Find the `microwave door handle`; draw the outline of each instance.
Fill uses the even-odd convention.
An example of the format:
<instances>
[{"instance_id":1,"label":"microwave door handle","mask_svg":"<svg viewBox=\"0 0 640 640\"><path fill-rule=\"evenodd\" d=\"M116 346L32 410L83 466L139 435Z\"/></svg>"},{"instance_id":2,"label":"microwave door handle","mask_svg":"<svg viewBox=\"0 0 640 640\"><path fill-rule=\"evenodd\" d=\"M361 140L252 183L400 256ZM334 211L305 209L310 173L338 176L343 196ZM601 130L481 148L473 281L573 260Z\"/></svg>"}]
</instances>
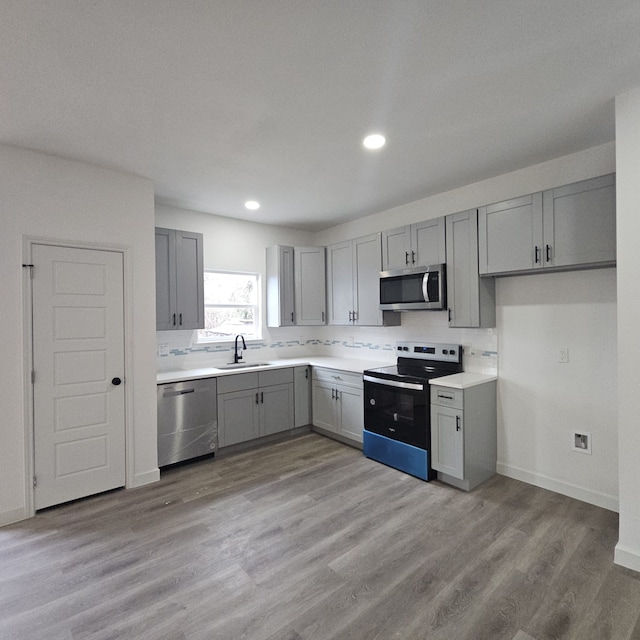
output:
<instances>
[{"instance_id":1,"label":"microwave door handle","mask_svg":"<svg viewBox=\"0 0 640 640\"><path fill-rule=\"evenodd\" d=\"M426 272L423 276L422 285L422 289L423 297L425 302L430 302L429 296L428 285L429 276L429 272Z\"/></svg>"}]
</instances>

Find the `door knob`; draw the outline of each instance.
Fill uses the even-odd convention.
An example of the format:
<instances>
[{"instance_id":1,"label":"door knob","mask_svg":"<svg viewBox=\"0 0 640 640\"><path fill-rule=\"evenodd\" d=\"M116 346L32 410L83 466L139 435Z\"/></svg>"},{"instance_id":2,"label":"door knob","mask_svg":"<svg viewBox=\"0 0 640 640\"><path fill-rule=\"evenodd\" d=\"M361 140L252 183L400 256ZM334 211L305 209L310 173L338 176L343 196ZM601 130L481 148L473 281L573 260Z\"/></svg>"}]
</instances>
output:
<instances>
[{"instance_id":1,"label":"door knob","mask_svg":"<svg viewBox=\"0 0 640 640\"><path fill-rule=\"evenodd\" d=\"M122 381L119 377L114 377L111 382L112 382L113 385L116 386L120 385Z\"/></svg>"}]
</instances>

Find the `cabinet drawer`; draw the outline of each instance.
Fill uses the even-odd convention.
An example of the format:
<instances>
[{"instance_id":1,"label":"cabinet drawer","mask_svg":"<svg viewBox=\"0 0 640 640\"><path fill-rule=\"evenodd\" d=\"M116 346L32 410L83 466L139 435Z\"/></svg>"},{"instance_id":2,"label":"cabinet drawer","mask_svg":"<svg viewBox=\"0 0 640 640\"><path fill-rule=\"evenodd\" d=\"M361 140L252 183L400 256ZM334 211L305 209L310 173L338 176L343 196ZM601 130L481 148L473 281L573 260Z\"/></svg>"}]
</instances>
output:
<instances>
[{"instance_id":1,"label":"cabinet drawer","mask_svg":"<svg viewBox=\"0 0 640 640\"><path fill-rule=\"evenodd\" d=\"M325 382L361 387L362 385L362 374L347 372L339 370L320 368L313 367L313 379Z\"/></svg>"},{"instance_id":2,"label":"cabinet drawer","mask_svg":"<svg viewBox=\"0 0 640 640\"><path fill-rule=\"evenodd\" d=\"M254 389L258 387L258 372L248 372L250 373L233 374L217 377L217 384L218 394Z\"/></svg>"},{"instance_id":3,"label":"cabinet drawer","mask_svg":"<svg viewBox=\"0 0 640 640\"><path fill-rule=\"evenodd\" d=\"M259 386L268 386L282 384L293 383L294 379L293 368L281 368L283 369L264 370L258 372L258 376Z\"/></svg>"},{"instance_id":4,"label":"cabinet drawer","mask_svg":"<svg viewBox=\"0 0 640 640\"><path fill-rule=\"evenodd\" d=\"M435 405L445 406L461 410L463 409L463 390L433 385L431 387L431 403Z\"/></svg>"}]
</instances>

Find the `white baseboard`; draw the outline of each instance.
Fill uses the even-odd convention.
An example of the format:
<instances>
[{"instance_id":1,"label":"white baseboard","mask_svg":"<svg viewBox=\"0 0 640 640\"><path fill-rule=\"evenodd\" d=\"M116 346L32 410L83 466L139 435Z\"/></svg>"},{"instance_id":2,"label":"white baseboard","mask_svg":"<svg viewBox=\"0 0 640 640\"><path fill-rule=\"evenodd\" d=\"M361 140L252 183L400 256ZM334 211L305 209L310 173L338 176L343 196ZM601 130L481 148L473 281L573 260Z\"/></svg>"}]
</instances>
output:
<instances>
[{"instance_id":1,"label":"white baseboard","mask_svg":"<svg viewBox=\"0 0 640 640\"><path fill-rule=\"evenodd\" d=\"M640 551L631 549L627 547L623 546L618 543L615 548L614 557L614 563L635 571L640 572Z\"/></svg>"},{"instance_id":2,"label":"white baseboard","mask_svg":"<svg viewBox=\"0 0 640 640\"><path fill-rule=\"evenodd\" d=\"M497 463L497 471L499 474L525 482L584 502L616 512L619 512L619 501L617 497L588 489L552 478L547 476L509 465Z\"/></svg>"},{"instance_id":3,"label":"white baseboard","mask_svg":"<svg viewBox=\"0 0 640 640\"><path fill-rule=\"evenodd\" d=\"M8 511L0 512L0 527L4 526L18 522L27 518L27 514L25 508L21 508Z\"/></svg>"},{"instance_id":4,"label":"white baseboard","mask_svg":"<svg viewBox=\"0 0 640 640\"><path fill-rule=\"evenodd\" d=\"M144 486L144 485L156 482L160 480L160 471L158 467L149 471L143 473L137 474L133 477L133 483L126 488L134 488Z\"/></svg>"}]
</instances>

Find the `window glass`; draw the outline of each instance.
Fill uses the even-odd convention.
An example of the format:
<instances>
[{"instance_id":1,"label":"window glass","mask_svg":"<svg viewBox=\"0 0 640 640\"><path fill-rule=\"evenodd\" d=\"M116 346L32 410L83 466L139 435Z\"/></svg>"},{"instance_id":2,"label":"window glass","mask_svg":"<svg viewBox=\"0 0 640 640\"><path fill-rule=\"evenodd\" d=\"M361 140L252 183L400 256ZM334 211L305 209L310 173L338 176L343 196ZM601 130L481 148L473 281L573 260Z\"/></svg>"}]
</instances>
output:
<instances>
[{"instance_id":1,"label":"window glass","mask_svg":"<svg viewBox=\"0 0 640 640\"><path fill-rule=\"evenodd\" d=\"M234 339L237 334L243 334L246 339L261 339L261 333L260 310L259 306L260 296L260 287L259 274L207 270L204 274L205 328L199 331L198 342L230 341Z\"/></svg>"}]
</instances>

